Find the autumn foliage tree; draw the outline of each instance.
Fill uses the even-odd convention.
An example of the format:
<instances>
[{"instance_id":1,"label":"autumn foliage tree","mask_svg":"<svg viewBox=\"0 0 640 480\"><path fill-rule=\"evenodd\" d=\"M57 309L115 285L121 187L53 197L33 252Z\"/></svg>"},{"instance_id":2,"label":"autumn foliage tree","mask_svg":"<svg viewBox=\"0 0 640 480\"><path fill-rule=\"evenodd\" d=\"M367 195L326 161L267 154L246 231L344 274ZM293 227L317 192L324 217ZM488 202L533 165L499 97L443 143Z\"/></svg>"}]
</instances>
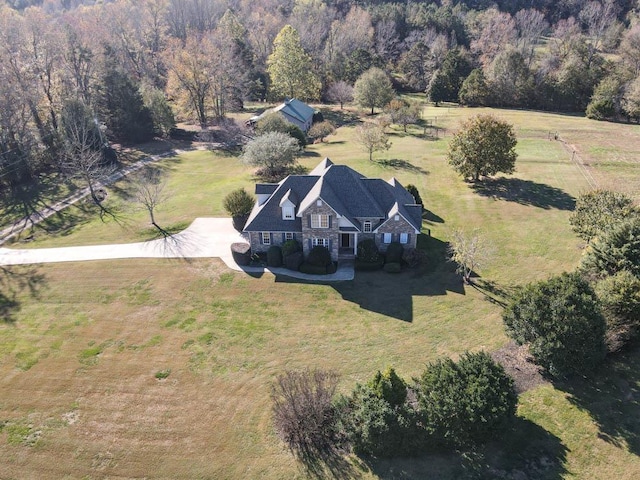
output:
<instances>
[{"instance_id":1,"label":"autumn foliage tree","mask_svg":"<svg viewBox=\"0 0 640 480\"><path fill-rule=\"evenodd\" d=\"M449 244L449 251L450 259L457 265L457 272L461 274L465 283L467 284L471 283L471 276L479 268L485 265L492 257L494 251L492 245L476 229L472 232L465 232L461 230L455 230Z\"/></svg>"}]
</instances>

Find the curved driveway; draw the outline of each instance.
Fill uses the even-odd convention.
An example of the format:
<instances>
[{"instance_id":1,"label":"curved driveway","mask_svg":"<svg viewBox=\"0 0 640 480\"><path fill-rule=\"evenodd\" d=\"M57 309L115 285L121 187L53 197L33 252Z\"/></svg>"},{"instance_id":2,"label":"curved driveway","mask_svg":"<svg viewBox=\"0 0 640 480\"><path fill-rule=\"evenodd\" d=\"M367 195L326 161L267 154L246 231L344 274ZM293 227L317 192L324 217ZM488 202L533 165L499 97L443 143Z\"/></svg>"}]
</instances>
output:
<instances>
[{"instance_id":1,"label":"curved driveway","mask_svg":"<svg viewBox=\"0 0 640 480\"><path fill-rule=\"evenodd\" d=\"M18 249L0 248L0 265L6 266L11 265L82 261L113 259L142 258L219 258L231 269L250 272L260 272L265 270L258 267L239 267L232 258L230 247L232 243L245 241L233 227L231 218L197 218L188 228L181 232L166 238L145 242L125 244L29 249ZM332 275L315 276L278 268L268 270L275 274L282 274L303 279L328 281L349 280L354 278L353 265L341 265L338 271Z\"/></svg>"}]
</instances>

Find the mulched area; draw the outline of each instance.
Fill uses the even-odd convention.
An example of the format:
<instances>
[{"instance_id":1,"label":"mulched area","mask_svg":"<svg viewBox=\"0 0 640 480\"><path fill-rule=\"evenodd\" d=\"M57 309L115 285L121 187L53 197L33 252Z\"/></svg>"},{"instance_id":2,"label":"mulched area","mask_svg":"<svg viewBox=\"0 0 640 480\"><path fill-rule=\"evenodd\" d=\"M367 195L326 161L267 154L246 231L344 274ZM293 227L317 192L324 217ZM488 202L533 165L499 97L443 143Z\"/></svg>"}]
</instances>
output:
<instances>
[{"instance_id":1,"label":"mulched area","mask_svg":"<svg viewBox=\"0 0 640 480\"><path fill-rule=\"evenodd\" d=\"M526 345L521 346L512 341L502 348L490 354L494 360L502 365L508 375L514 379L517 392L522 393L538 386L549 383L542 374L542 370L539 366L535 365Z\"/></svg>"}]
</instances>

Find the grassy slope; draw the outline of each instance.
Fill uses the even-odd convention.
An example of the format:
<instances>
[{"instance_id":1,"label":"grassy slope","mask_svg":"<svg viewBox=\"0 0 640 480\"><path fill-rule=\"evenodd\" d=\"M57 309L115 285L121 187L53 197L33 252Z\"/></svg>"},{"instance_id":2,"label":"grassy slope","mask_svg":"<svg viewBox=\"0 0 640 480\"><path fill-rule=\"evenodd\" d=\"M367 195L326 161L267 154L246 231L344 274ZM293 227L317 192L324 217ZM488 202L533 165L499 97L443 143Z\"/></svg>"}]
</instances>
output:
<instances>
[{"instance_id":1,"label":"grassy slope","mask_svg":"<svg viewBox=\"0 0 640 480\"><path fill-rule=\"evenodd\" d=\"M161 476L172 478L301 478L305 476L272 434L269 418L268 384L284 368L320 367L337 369L342 375L341 390L346 391L391 363L407 378L418 373L425 363L441 355L457 355L467 349L495 349L504 343L499 307L487 300L481 291L462 287L445 267L439 275L422 276L402 275L391 285L383 274L359 275L354 283L337 286L307 285L228 272L218 261L145 261L140 260L42 266L17 272L43 275L38 299L18 292L21 310L14 314L14 322L0 327L0 420L10 420L0 432L0 477L81 478ZM302 163L311 168L325 155L370 176L392 177L417 185L430 212L443 220L425 223L435 238L445 241L453 227L479 228L496 243L497 259L480 273L499 288L573 268L580 255L579 243L566 224L571 198L588 186L560 143L548 141L547 130L561 129L579 134L595 122L555 115L502 111L498 114L515 124L520 139L517 178L484 195L476 194L451 171L444 160L447 140L426 141L394 130L392 150L376 157L380 160L403 160L401 169L367 161L365 153L354 148L351 128L341 128L328 144L311 146ZM564 472L547 470L547 478L635 478L640 473L634 429L639 416L634 394L639 382L633 371L619 367L600 394L585 388L570 395L546 386L523 395L520 412L529 422L520 437L539 424L567 448ZM234 158L195 152L165 163L175 195L157 217L162 225L186 224L197 215L221 215L221 198L234 187L251 185L250 173ZM145 238L146 219L142 213L132 213L125 226L91 219L64 235L35 239L33 246L132 241ZM364 478L461 478L469 468L451 457L374 464ZM425 114L450 132L461 118L477 110L430 108ZM624 408L625 428L606 414ZM153 374L170 367L168 379L158 382ZM110 193L112 205L118 205L117 189Z\"/></svg>"}]
</instances>

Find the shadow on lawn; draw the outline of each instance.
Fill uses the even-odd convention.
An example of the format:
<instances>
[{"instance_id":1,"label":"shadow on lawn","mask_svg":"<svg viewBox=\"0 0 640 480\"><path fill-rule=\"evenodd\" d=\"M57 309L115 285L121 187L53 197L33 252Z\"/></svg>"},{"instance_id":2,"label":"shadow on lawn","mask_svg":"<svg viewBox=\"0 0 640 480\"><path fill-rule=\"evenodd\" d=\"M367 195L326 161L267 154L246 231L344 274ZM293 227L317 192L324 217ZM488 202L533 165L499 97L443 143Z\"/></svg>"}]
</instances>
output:
<instances>
[{"instance_id":1,"label":"shadow on lawn","mask_svg":"<svg viewBox=\"0 0 640 480\"><path fill-rule=\"evenodd\" d=\"M46 198L59 198L62 194L62 190L65 185L65 179L57 177L53 177L44 181L38 178L33 179L27 183L18 183L12 186L9 192L6 189L0 200L0 207L3 211L3 218L13 218L16 226L24 225L33 227L39 218L38 212L49 207Z\"/></svg>"},{"instance_id":2,"label":"shadow on lawn","mask_svg":"<svg viewBox=\"0 0 640 480\"><path fill-rule=\"evenodd\" d=\"M429 224L441 223L445 223L444 219L433 212L423 207L422 218L424 220Z\"/></svg>"},{"instance_id":3,"label":"shadow on lawn","mask_svg":"<svg viewBox=\"0 0 640 480\"><path fill-rule=\"evenodd\" d=\"M380 160L376 162L383 168L392 168L398 170L403 170L411 173L428 175L430 173L428 171L420 167L414 165L407 160L397 159L392 159L388 160Z\"/></svg>"},{"instance_id":4,"label":"shadow on lawn","mask_svg":"<svg viewBox=\"0 0 640 480\"><path fill-rule=\"evenodd\" d=\"M415 270L406 270L399 274L390 274L380 270L371 272L357 272L354 280L327 284L336 290L344 300L357 304L364 309L407 322L413 322L413 296L441 296L450 293L465 294L465 289L460 276L455 273L455 265L447 260L447 243L435 238L423 234L418 237L418 245L427 252L426 266ZM295 283L308 283L317 284L322 282L300 280L285 276L276 276L276 282Z\"/></svg>"},{"instance_id":5,"label":"shadow on lawn","mask_svg":"<svg viewBox=\"0 0 640 480\"><path fill-rule=\"evenodd\" d=\"M569 400L581 409L588 412L599 428L599 438L618 447L623 448L635 455L640 455L640 348L636 345L634 349L623 353L610 359L597 373L586 379L581 378L554 382L556 387L570 394Z\"/></svg>"},{"instance_id":6,"label":"shadow on lawn","mask_svg":"<svg viewBox=\"0 0 640 480\"><path fill-rule=\"evenodd\" d=\"M435 479L451 480L502 479L561 479L567 472L565 466L567 450L559 438L530 421L517 417L510 431L501 436L501 440L471 452L452 454L435 454L417 458L382 460L363 459L364 466L379 478L384 480Z\"/></svg>"},{"instance_id":7,"label":"shadow on lawn","mask_svg":"<svg viewBox=\"0 0 640 480\"><path fill-rule=\"evenodd\" d=\"M307 477L318 479L348 479L353 480L361 478L361 474L351 462L341 452L334 448L330 447L322 450L317 449L296 455L296 458L301 462Z\"/></svg>"},{"instance_id":8,"label":"shadow on lawn","mask_svg":"<svg viewBox=\"0 0 640 480\"><path fill-rule=\"evenodd\" d=\"M502 307L506 307L509 302L517 291L518 287L514 286L507 286L501 285L494 281L474 278L470 286L481 292L486 300Z\"/></svg>"},{"instance_id":9,"label":"shadow on lawn","mask_svg":"<svg viewBox=\"0 0 640 480\"><path fill-rule=\"evenodd\" d=\"M32 298L38 298L40 290L45 285L45 277L33 266L25 265L27 266L0 266L0 322L7 324L12 324L16 322L15 315L20 309L21 305L19 298L20 294L26 291Z\"/></svg>"},{"instance_id":10,"label":"shadow on lawn","mask_svg":"<svg viewBox=\"0 0 640 480\"><path fill-rule=\"evenodd\" d=\"M513 202L525 205L533 206L545 209L573 210L575 206L575 198L558 188L528 180L501 177L494 179L489 179L472 184L471 187L475 192L485 197Z\"/></svg>"}]
</instances>

